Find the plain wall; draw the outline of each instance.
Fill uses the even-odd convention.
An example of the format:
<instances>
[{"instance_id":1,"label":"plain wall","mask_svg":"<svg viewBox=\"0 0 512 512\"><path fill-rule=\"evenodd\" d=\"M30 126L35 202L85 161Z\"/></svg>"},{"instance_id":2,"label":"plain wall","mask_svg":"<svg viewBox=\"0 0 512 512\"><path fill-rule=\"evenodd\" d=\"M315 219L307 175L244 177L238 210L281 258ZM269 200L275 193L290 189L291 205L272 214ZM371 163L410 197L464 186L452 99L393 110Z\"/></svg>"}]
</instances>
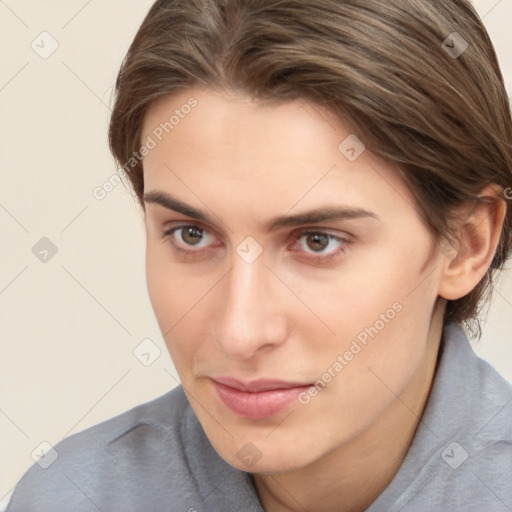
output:
<instances>
[{"instance_id":1,"label":"plain wall","mask_svg":"<svg viewBox=\"0 0 512 512\"><path fill-rule=\"evenodd\" d=\"M178 381L149 302L145 280L144 256L145 244L142 215L130 192L121 183L101 201L93 198L92 190L109 179L116 169L107 144L107 130L113 85L121 60L153 0L44 0L0 1L0 147L1 151L0 224L2 243L0 274L0 324L1 328L0 399L0 509L25 470L34 462L31 455L43 440L53 445L63 438L170 390ZM497 285L480 344L475 346L476 352L512 381L512 271L508 270ZM510 95L512 91L512 1L478 0L475 4L495 44ZM147 367L132 354L136 346L148 337L161 351L161 356ZM43 263L32 251L44 236L58 249L56 254ZM51 49L50 40L38 35L47 30L60 46L45 60L31 47L32 41L40 53Z\"/></svg>"}]
</instances>

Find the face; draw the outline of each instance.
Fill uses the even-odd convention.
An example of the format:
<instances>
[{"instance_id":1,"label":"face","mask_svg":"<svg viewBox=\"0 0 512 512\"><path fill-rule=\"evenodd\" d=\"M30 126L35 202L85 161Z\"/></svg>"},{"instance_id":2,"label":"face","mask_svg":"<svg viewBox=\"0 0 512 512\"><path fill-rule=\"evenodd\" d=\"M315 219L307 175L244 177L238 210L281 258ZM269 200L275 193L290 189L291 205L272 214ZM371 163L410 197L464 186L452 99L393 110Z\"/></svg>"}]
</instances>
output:
<instances>
[{"instance_id":1,"label":"face","mask_svg":"<svg viewBox=\"0 0 512 512\"><path fill-rule=\"evenodd\" d=\"M192 407L216 451L233 466L250 472L279 472L302 468L352 441L373 426L410 382L423 360L433 305L437 297L438 257L409 192L393 166L361 147L350 126L319 106L300 100L265 106L248 98L194 88L153 104L145 117L142 139L151 148L144 160L145 217L147 237L146 264L148 292L161 330L180 379Z\"/></svg>"}]
</instances>

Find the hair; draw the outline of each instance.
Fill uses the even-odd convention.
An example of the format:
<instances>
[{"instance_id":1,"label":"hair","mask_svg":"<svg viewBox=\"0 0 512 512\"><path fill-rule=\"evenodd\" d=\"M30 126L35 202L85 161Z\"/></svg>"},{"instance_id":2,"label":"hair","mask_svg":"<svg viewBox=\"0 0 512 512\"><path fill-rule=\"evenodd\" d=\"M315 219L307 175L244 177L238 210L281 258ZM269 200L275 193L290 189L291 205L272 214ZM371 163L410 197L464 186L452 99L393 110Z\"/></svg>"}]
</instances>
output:
<instances>
[{"instance_id":1,"label":"hair","mask_svg":"<svg viewBox=\"0 0 512 512\"><path fill-rule=\"evenodd\" d=\"M457 241L456 222L462 206L493 201L476 195L493 182L506 189L512 185L512 123L510 105L494 47L484 26L469 0L280 0L157 0L146 15L123 61L115 86L115 100L109 128L109 146L116 161L125 169L128 161L133 162L127 176L143 209L143 160L133 160L141 146L141 132L147 108L156 100L196 86L251 96L268 104L303 98L327 108L341 119L350 121L368 150L394 164L415 199L417 209L434 243ZM454 322L481 338L480 318L481 306L490 299L495 271L502 270L512 251L512 208L508 208L494 260L476 287L461 299L447 301L443 324ZM460 52L449 54L452 47Z\"/></svg>"}]
</instances>

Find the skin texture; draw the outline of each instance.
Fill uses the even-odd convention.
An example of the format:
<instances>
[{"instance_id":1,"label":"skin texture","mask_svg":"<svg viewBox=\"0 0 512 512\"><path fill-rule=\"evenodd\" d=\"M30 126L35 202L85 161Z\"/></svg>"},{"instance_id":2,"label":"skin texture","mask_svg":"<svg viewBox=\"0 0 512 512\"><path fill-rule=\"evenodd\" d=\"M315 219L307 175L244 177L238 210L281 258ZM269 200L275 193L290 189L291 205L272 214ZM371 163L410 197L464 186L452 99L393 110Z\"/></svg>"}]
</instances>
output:
<instances>
[{"instance_id":1,"label":"skin texture","mask_svg":"<svg viewBox=\"0 0 512 512\"><path fill-rule=\"evenodd\" d=\"M360 511L370 505L395 476L412 440L430 391L440 339L446 299L463 297L477 284L490 264L497 245L506 207L504 201L495 208L477 208L461 232L465 236L458 252L434 247L414 205L414 200L392 165L366 150L352 162L337 147L353 130L320 107L301 100L264 106L244 96L194 88L153 103L144 120L142 141L192 97L199 102L144 158L145 193L163 191L211 215L214 222L202 222L150 202L144 204L147 241L146 268L148 291L158 323L186 394L213 447L231 465L254 474L256 488L266 511ZM354 338L371 326L396 304L393 317L307 404L297 402L273 417L254 420L237 416L220 401L210 377L232 376L245 381L266 378L315 383L350 347ZM300 213L317 207L342 205L367 209L380 217L331 221L288 227L269 233L262 227L271 217ZM252 263L245 262L236 249L250 235L263 251ZM311 236L293 237L307 231L322 232L345 238L349 242L319 242ZM184 229L162 238L167 228L195 226L192 238ZM251 467L237 454L242 448L253 455ZM186 258L173 248L171 241L194 254ZM325 254L337 255L328 263L314 260ZM498 188L488 187L482 194L499 194Z\"/></svg>"}]
</instances>

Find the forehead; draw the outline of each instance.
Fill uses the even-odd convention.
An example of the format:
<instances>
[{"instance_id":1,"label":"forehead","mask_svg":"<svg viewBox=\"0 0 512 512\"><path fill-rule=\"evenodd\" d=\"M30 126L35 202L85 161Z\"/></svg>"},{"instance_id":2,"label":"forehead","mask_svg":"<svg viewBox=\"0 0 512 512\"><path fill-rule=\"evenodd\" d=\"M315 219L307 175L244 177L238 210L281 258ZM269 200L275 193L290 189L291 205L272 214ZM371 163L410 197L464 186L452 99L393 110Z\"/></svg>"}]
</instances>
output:
<instances>
[{"instance_id":1,"label":"forehead","mask_svg":"<svg viewBox=\"0 0 512 512\"><path fill-rule=\"evenodd\" d=\"M271 207L273 203L291 207L300 201L301 206L316 206L319 200L330 200L371 209L411 210L413 199L394 166L361 146L353 127L322 107L302 99L276 103L262 103L246 96L192 88L175 95L161 98L151 105L145 116L141 140L154 139L155 146L144 159L145 190L180 190L188 198L192 198L191 189L209 196L214 188L224 191L224 199L229 195L246 199L245 206L250 207L248 192L255 202Z\"/></svg>"},{"instance_id":2,"label":"forehead","mask_svg":"<svg viewBox=\"0 0 512 512\"><path fill-rule=\"evenodd\" d=\"M350 133L349 127L336 121L333 114L303 99L284 101L262 102L240 94L193 88L179 93L175 96L160 98L149 107L143 123L143 136L164 129L163 137L201 146L203 151L208 150L212 153L219 153L225 150L224 159L230 154L235 158L245 157L255 159L256 155L277 157L293 155L297 158L312 157L340 137ZM329 139L325 138L327 129L331 132ZM323 147L319 146L321 136L324 140Z\"/></svg>"}]
</instances>

